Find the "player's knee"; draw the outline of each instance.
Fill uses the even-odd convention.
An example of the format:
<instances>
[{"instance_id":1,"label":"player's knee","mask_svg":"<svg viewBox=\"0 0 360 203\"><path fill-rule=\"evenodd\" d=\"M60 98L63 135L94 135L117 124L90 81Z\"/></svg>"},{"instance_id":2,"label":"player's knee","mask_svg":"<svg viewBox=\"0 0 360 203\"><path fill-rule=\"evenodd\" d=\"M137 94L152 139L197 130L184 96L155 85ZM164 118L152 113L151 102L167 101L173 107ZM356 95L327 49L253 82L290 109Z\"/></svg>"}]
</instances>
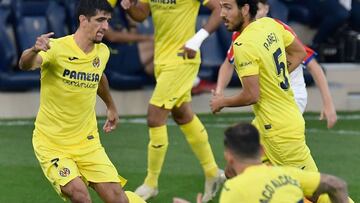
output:
<instances>
[{"instance_id":1,"label":"player's knee","mask_svg":"<svg viewBox=\"0 0 360 203\"><path fill-rule=\"evenodd\" d=\"M87 203L91 203L91 199L89 194L88 191L81 188L78 188L74 187L73 189L69 191L64 191L63 189L63 193L72 201L70 202Z\"/></svg>"},{"instance_id":2,"label":"player's knee","mask_svg":"<svg viewBox=\"0 0 360 203\"><path fill-rule=\"evenodd\" d=\"M75 192L71 198L70 198L72 202L87 203L91 203L91 199L89 194L84 193L80 192L76 192L76 194Z\"/></svg>"},{"instance_id":3,"label":"player's knee","mask_svg":"<svg viewBox=\"0 0 360 203\"><path fill-rule=\"evenodd\" d=\"M180 114L174 115L173 113L173 118L175 122L179 125L183 125L188 123L192 121L193 117L194 116L190 114L186 114L178 115Z\"/></svg>"},{"instance_id":4,"label":"player's knee","mask_svg":"<svg viewBox=\"0 0 360 203\"><path fill-rule=\"evenodd\" d=\"M127 197L124 192L121 189L113 188L108 190L107 191L106 198L106 202L113 203L128 203L129 201Z\"/></svg>"},{"instance_id":5,"label":"player's knee","mask_svg":"<svg viewBox=\"0 0 360 203\"><path fill-rule=\"evenodd\" d=\"M182 125L190 123L193 119L194 118L194 114L191 109L192 108L182 108L180 109L176 109L172 111L172 116L174 120L178 125Z\"/></svg>"},{"instance_id":6,"label":"player's knee","mask_svg":"<svg viewBox=\"0 0 360 203\"><path fill-rule=\"evenodd\" d=\"M79 178L76 178L64 186L61 186L61 192L73 202L88 203L92 202L91 201L91 198L86 186L85 185Z\"/></svg>"}]
</instances>

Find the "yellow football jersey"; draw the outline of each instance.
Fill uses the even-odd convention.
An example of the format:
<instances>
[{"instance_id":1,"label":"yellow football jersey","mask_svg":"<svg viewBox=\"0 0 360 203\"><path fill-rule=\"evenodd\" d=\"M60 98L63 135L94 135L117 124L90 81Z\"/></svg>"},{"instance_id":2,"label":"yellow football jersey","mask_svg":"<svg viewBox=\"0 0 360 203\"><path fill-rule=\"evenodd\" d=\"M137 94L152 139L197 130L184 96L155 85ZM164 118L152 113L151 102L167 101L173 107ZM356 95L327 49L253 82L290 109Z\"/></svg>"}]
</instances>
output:
<instances>
[{"instance_id":1,"label":"yellow football jersey","mask_svg":"<svg viewBox=\"0 0 360 203\"><path fill-rule=\"evenodd\" d=\"M107 0L112 7L115 7L117 2L117 0Z\"/></svg>"},{"instance_id":2,"label":"yellow football jersey","mask_svg":"<svg viewBox=\"0 0 360 203\"><path fill-rule=\"evenodd\" d=\"M51 48L46 52L39 53L43 60L41 67L41 76L40 105L35 124L34 134L53 144L64 146L83 145L93 142L98 142L97 124L95 112L95 107L98 85L109 57L109 51L106 45L102 44L95 44L94 48L90 53L86 54L79 48L74 39L73 34L59 39L51 39L50 44Z\"/></svg>"},{"instance_id":3,"label":"yellow football jersey","mask_svg":"<svg viewBox=\"0 0 360 203\"><path fill-rule=\"evenodd\" d=\"M149 3L155 30L155 49L154 64L176 64L188 62L200 63L200 51L197 52L195 59L191 59L184 60L182 56L179 55L181 49L190 38L195 34L196 20L200 6L200 2L197 0L141 0L142 3ZM209 1L207 0L202 3L205 4Z\"/></svg>"},{"instance_id":4,"label":"yellow football jersey","mask_svg":"<svg viewBox=\"0 0 360 203\"><path fill-rule=\"evenodd\" d=\"M247 76L255 75L259 75L260 97L257 103L252 106L255 114L255 120L261 134L265 132L270 132L276 130L283 130L285 133L304 126L304 120L295 102L293 92L290 86L285 51L285 47L289 46L293 41L295 37L280 24L273 19L264 17L249 24L243 31L233 44L235 60L235 68L240 79Z\"/></svg>"},{"instance_id":5,"label":"yellow football jersey","mask_svg":"<svg viewBox=\"0 0 360 203\"><path fill-rule=\"evenodd\" d=\"M220 203L234 203L238 202L265 203L297 203L302 202L303 198L312 196L312 195L319 185L320 181L320 174L317 172L313 172L303 171L297 168L285 167L277 167L265 165L258 165L256 166L252 166L248 168L241 174L233 178L226 181L223 187L220 198Z\"/></svg>"}]
</instances>

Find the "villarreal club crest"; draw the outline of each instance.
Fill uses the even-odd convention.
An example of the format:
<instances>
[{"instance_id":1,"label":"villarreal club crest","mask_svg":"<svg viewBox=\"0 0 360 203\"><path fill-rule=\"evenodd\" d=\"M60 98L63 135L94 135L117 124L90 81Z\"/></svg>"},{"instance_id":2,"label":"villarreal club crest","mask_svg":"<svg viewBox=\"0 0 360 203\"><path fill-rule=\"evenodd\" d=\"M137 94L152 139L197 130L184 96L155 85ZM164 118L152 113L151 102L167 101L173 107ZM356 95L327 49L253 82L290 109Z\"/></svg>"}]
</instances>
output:
<instances>
[{"instance_id":1,"label":"villarreal club crest","mask_svg":"<svg viewBox=\"0 0 360 203\"><path fill-rule=\"evenodd\" d=\"M100 65L100 60L98 56L96 57L95 58L92 63L93 67L98 68Z\"/></svg>"}]
</instances>

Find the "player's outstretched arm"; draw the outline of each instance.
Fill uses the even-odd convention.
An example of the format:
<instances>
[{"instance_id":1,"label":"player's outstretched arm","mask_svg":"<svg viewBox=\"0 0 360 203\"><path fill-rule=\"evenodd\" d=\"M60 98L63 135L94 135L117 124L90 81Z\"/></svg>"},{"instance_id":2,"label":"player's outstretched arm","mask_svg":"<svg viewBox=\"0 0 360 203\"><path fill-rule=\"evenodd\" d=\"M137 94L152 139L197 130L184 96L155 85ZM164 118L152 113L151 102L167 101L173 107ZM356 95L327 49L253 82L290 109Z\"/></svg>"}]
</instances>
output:
<instances>
[{"instance_id":1,"label":"player's outstretched arm","mask_svg":"<svg viewBox=\"0 0 360 203\"><path fill-rule=\"evenodd\" d=\"M138 0L122 0L121 3L121 5L127 12L135 21L140 22L144 21L149 16L150 12L150 8L148 3L139 2Z\"/></svg>"},{"instance_id":2,"label":"player's outstretched arm","mask_svg":"<svg viewBox=\"0 0 360 203\"><path fill-rule=\"evenodd\" d=\"M349 201L346 182L339 178L331 175L325 174L321 174L320 181L320 183L318 187L314 193L312 198L313 200L317 200L320 195L323 194L328 194L329 197L332 203L349 203Z\"/></svg>"},{"instance_id":3,"label":"player's outstretched arm","mask_svg":"<svg viewBox=\"0 0 360 203\"><path fill-rule=\"evenodd\" d=\"M40 67L42 63L42 59L40 55L37 54L41 51L45 51L45 52L51 48L49 44L50 40L50 37L55 34L52 32L45 34L44 34L38 37L33 47L30 48L25 50L22 54L19 61L19 68L22 70L29 70Z\"/></svg>"},{"instance_id":4,"label":"player's outstretched arm","mask_svg":"<svg viewBox=\"0 0 360 203\"><path fill-rule=\"evenodd\" d=\"M107 119L103 127L103 129L106 133L110 132L116 128L119 117L114 101L110 93L110 90L107 78L105 74L103 74L99 83L97 93L102 100L103 100L107 107Z\"/></svg>"},{"instance_id":5,"label":"player's outstretched arm","mask_svg":"<svg viewBox=\"0 0 360 203\"><path fill-rule=\"evenodd\" d=\"M327 128L331 128L336 124L337 120L337 116L336 112L330 92L327 80L325 75L321 67L315 59L313 59L308 63L307 68L315 81L317 86L318 86L322 98L323 108L321 112L320 119L326 118L327 122Z\"/></svg>"},{"instance_id":6,"label":"player's outstretched arm","mask_svg":"<svg viewBox=\"0 0 360 203\"><path fill-rule=\"evenodd\" d=\"M234 69L233 65L229 62L227 58L226 58L220 67L218 76L216 90L215 89L215 94L223 94L224 89L227 87L230 82L231 79L234 71Z\"/></svg>"}]
</instances>

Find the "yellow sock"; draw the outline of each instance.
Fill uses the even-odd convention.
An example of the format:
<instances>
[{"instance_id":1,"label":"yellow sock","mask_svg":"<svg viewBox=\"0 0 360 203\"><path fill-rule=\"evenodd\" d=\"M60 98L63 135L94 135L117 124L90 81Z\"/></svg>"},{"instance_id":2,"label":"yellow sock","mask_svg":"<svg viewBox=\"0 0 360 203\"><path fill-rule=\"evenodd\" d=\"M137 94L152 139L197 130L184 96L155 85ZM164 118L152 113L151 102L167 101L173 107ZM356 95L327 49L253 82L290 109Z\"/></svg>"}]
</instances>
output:
<instances>
[{"instance_id":1,"label":"yellow sock","mask_svg":"<svg viewBox=\"0 0 360 203\"><path fill-rule=\"evenodd\" d=\"M161 170L165 157L168 145L168 138L166 125L162 126L153 128L149 128L149 131L150 141L148 145L148 163L147 176L145 179L144 183L149 186L152 187L157 187L158 185L158 180Z\"/></svg>"},{"instance_id":2,"label":"yellow sock","mask_svg":"<svg viewBox=\"0 0 360 203\"><path fill-rule=\"evenodd\" d=\"M206 177L214 177L216 176L218 171L218 167L215 161L210 145L208 141L208 136L207 132L205 128L197 116L195 114L192 121L186 124L182 125L180 125L180 128L185 135L187 141L190 145L193 151L200 162L200 163L203 168Z\"/></svg>"},{"instance_id":3,"label":"yellow sock","mask_svg":"<svg viewBox=\"0 0 360 203\"><path fill-rule=\"evenodd\" d=\"M133 192L129 191L125 191L125 193L129 201L129 203L146 203L142 198Z\"/></svg>"}]
</instances>

